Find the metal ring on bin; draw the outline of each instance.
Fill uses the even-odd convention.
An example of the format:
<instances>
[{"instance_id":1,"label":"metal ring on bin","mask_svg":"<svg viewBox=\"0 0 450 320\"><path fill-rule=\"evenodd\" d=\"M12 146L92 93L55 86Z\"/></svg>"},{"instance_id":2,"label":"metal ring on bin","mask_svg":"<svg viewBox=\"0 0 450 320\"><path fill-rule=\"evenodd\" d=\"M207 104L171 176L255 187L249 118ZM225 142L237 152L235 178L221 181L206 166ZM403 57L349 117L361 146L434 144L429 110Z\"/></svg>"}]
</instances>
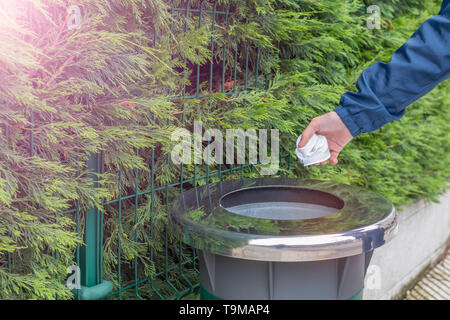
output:
<instances>
[{"instance_id":1,"label":"metal ring on bin","mask_svg":"<svg viewBox=\"0 0 450 320\"><path fill-rule=\"evenodd\" d=\"M387 199L377 194L359 187L328 181L294 179L290 178L262 178L256 179L229 180L197 187L183 193L172 202L171 211L173 231L187 243L195 248L216 254L243 259L267 261L313 261L340 258L359 254L370 251L389 241L397 231L397 221L395 208ZM264 218L238 213L233 209L239 207L239 199L245 199L244 191L248 193L251 206L267 203L273 203L271 209L266 210ZM295 211L296 202L311 206L311 214L305 218L297 218L292 215ZM269 218L271 210L278 215L284 210L291 215L288 219L280 217ZM325 207L326 214L315 216L315 205ZM283 200L274 202L269 199L272 195ZM277 208L277 203L286 206Z\"/></svg>"}]
</instances>

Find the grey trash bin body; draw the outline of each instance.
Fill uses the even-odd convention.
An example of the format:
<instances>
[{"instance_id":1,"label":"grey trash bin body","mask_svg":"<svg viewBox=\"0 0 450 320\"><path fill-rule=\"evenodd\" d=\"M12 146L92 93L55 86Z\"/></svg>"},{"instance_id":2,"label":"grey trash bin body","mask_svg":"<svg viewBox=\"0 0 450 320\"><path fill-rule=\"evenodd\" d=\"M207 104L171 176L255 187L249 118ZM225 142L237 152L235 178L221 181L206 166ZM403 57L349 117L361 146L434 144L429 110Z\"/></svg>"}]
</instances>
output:
<instances>
[{"instance_id":1,"label":"grey trash bin body","mask_svg":"<svg viewBox=\"0 0 450 320\"><path fill-rule=\"evenodd\" d=\"M328 181L302 180L287 178L261 178L256 179L231 180L198 187L185 192L173 201L170 211L173 223L173 232L185 242L198 250L200 266L201 299L361 299L365 273L374 249L389 241L397 232L397 222L395 208L386 198L361 188Z\"/></svg>"}]
</instances>

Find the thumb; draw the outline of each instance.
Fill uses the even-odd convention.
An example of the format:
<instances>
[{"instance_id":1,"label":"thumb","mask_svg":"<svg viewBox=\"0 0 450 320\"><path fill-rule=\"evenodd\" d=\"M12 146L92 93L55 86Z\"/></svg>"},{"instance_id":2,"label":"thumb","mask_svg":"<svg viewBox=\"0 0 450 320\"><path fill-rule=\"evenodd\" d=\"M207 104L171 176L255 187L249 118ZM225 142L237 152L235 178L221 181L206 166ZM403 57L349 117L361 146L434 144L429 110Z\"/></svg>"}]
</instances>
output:
<instances>
[{"instance_id":1,"label":"thumb","mask_svg":"<svg viewBox=\"0 0 450 320\"><path fill-rule=\"evenodd\" d=\"M305 146L313 135L318 131L314 118L303 132L301 140L299 144L298 145L299 148L301 148Z\"/></svg>"}]
</instances>

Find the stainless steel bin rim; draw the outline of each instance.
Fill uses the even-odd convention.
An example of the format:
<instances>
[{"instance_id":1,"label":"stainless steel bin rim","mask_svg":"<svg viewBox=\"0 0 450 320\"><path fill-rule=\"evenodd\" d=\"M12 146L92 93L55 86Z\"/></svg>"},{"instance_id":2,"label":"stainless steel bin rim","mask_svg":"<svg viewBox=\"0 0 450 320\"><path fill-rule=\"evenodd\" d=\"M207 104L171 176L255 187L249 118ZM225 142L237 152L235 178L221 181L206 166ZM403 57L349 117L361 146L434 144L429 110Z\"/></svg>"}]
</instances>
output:
<instances>
[{"instance_id":1,"label":"stainless steel bin rim","mask_svg":"<svg viewBox=\"0 0 450 320\"><path fill-rule=\"evenodd\" d=\"M216 254L243 259L267 261L314 261L340 258L359 254L370 251L390 241L397 231L397 220L395 208L387 199L373 192L359 187L328 181L295 179L291 178L261 178L223 181L194 188L178 196L172 203L170 209L172 232L190 246ZM299 219L285 219L253 217L235 213L222 204L233 194L242 194L244 199L248 194L273 194L277 190L282 190L278 195L289 194L302 198L301 202L317 203L324 206L321 199L327 199L325 205L336 208L334 213L315 218ZM267 199L259 197L259 202L263 202Z\"/></svg>"}]
</instances>

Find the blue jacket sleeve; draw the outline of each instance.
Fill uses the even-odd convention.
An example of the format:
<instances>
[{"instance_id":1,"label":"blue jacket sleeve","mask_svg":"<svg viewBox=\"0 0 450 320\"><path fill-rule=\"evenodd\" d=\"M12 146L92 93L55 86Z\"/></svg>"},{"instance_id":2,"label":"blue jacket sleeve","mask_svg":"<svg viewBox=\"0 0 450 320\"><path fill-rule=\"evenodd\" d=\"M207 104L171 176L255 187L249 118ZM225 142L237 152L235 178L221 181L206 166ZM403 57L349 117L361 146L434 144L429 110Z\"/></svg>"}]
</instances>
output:
<instances>
[{"instance_id":1,"label":"blue jacket sleeve","mask_svg":"<svg viewBox=\"0 0 450 320\"><path fill-rule=\"evenodd\" d=\"M354 137L361 133L375 130L391 121L400 119L403 115L406 107L413 102L433 89L437 84L450 76L450 0L445 0L438 15L426 20L410 39L393 54L389 63L377 63L364 70L357 82L358 92L347 92L341 96L340 104L335 110Z\"/></svg>"}]
</instances>

